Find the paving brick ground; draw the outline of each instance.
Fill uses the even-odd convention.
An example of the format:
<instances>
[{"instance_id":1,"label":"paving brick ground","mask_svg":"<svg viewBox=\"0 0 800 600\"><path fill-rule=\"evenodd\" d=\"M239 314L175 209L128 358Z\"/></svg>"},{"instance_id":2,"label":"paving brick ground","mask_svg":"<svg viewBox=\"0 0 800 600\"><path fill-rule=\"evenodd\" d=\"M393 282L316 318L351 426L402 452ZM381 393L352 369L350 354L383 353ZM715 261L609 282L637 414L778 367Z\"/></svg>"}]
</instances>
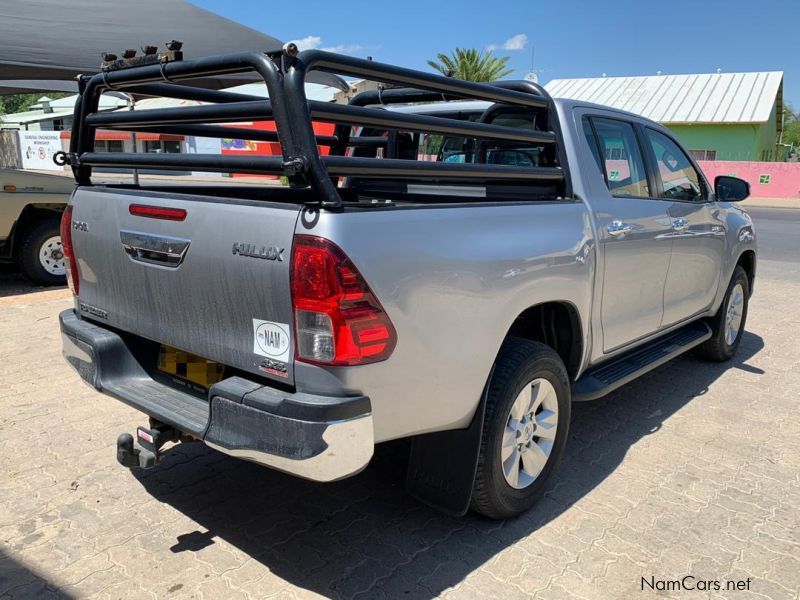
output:
<instances>
[{"instance_id":1,"label":"paving brick ground","mask_svg":"<svg viewBox=\"0 0 800 600\"><path fill-rule=\"evenodd\" d=\"M115 436L144 422L138 413L85 387L61 359L56 314L72 303L66 290L35 291L8 275L0 281L0 597L197 598L327 597L424 598L439 595L456 598L655 598L653 590L641 591L642 577L663 581L688 576L721 582L722 591L662 592L659 597L718 598L798 598L800 579L800 422L796 414L800 387L799 284L759 279L741 352L731 364L713 365L682 357L601 401L575 406L571 438L557 485L530 514L503 524L475 517L448 519L403 495L403 446L381 448L373 464L358 477L331 485L315 485L224 456L197 444L180 446L155 470L145 473L119 468L114 457ZM749 591L726 592L727 581L749 581Z\"/></svg>"}]
</instances>

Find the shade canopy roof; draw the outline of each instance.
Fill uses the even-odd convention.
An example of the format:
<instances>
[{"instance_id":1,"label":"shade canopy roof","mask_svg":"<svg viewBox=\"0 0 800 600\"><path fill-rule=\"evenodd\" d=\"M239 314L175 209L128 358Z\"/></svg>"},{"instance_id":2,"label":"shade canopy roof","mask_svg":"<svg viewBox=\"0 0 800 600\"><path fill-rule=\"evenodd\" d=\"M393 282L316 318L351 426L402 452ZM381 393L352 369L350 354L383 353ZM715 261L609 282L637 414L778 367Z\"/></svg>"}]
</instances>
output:
<instances>
[{"instance_id":1,"label":"shade canopy roof","mask_svg":"<svg viewBox=\"0 0 800 600\"><path fill-rule=\"evenodd\" d=\"M0 80L0 95L20 94L42 92L67 92L78 93L77 83L73 80L65 80L61 81L53 80Z\"/></svg>"},{"instance_id":2,"label":"shade canopy roof","mask_svg":"<svg viewBox=\"0 0 800 600\"><path fill-rule=\"evenodd\" d=\"M143 45L154 45L163 51L165 43L173 39L182 41L184 57L188 58L244 51L273 51L282 47L280 40L180 0L137 0L125 3L94 0L24 0L0 0L0 94L5 94L44 90L75 91L75 87L40 87L48 80L59 82L73 80L77 74L97 73L100 69L102 51L119 54L127 48L139 50ZM253 81L258 77L250 73L202 80L203 87L221 88ZM322 72L311 72L306 80L347 89L346 84L339 78ZM21 80L18 86L7 80Z\"/></svg>"}]
</instances>

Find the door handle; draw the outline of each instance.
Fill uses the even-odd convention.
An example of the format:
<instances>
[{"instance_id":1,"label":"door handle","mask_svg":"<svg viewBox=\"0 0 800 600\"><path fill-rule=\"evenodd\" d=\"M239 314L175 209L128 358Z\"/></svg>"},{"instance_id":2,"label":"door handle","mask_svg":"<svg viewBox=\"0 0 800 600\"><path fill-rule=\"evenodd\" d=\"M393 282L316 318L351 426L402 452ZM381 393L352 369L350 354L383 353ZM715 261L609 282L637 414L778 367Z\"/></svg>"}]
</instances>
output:
<instances>
[{"instance_id":1,"label":"door handle","mask_svg":"<svg viewBox=\"0 0 800 600\"><path fill-rule=\"evenodd\" d=\"M682 218L677 218L672 221L672 229L676 231L682 231L688 228L689 222Z\"/></svg>"},{"instance_id":2,"label":"door handle","mask_svg":"<svg viewBox=\"0 0 800 600\"><path fill-rule=\"evenodd\" d=\"M632 232L633 228L632 225L616 220L607 225L607 230L610 236L619 237L623 236L628 233Z\"/></svg>"}]
</instances>

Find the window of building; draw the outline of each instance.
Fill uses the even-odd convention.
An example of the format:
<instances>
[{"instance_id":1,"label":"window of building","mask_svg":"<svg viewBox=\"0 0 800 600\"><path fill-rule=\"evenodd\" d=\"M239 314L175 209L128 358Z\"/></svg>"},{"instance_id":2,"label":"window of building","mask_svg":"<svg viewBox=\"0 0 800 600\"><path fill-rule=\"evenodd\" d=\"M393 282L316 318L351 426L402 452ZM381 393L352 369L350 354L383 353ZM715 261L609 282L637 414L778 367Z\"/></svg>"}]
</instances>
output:
<instances>
[{"instance_id":1,"label":"window of building","mask_svg":"<svg viewBox=\"0 0 800 600\"><path fill-rule=\"evenodd\" d=\"M681 148L668 137L652 129L646 128L646 134L652 148L663 187L661 196L668 199L692 201L701 199L703 194L699 175Z\"/></svg>"},{"instance_id":2,"label":"window of building","mask_svg":"<svg viewBox=\"0 0 800 600\"><path fill-rule=\"evenodd\" d=\"M54 131L60 131L64 130L64 120L62 119L54 119L52 122L52 126Z\"/></svg>"},{"instance_id":3,"label":"window of building","mask_svg":"<svg viewBox=\"0 0 800 600\"><path fill-rule=\"evenodd\" d=\"M144 148L145 152L158 153L181 153L181 145L180 141L165 141L161 140L159 141L144 141Z\"/></svg>"},{"instance_id":4,"label":"window of building","mask_svg":"<svg viewBox=\"0 0 800 600\"><path fill-rule=\"evenodd\" d=\"M689 150L689 153L692 158L697 161L712 161L716 160L716 150Z\"/></svg>"},{"instance_id":5,"label":"window of building","mask_svg":"<svg viewBox=\"0 0 800 600\"><path fill-rule=\"evenodd\" d=\"M588 139L595 138L597 144L593 152L596 158L602 157L602 165L607 185L612 195L616 197L649 197L650 192L642 154L632 124L621 120L592 117L590 122L584 119L584 132Z\"/></svg>"},{"instance_id":6,"label":"window of building","mask_svg":"<svg viewBox=\"0 0 800 600\"><path fill-rule=\"evenodd\" d=\"M95 142L95 152L123 152L124 148L123 141L119 140L100 140Z\"/></svg>"}]
</instances>

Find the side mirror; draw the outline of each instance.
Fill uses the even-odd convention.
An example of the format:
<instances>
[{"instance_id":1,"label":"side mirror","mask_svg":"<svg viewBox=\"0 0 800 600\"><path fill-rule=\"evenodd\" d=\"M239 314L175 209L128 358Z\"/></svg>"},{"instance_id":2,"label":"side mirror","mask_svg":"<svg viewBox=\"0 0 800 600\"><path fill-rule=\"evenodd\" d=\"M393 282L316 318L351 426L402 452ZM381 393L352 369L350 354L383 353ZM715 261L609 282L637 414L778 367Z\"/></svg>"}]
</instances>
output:
<instances>
[{"instance_id":1,"label":"side mirror","mask_svg":"<svg viewBox=\"0 0 800 600\"><path fill-rule=\"evenodd\" d=\"M716 198L718 201L731 202L737 202L746 199L750 194L750 186L748 182L739 178L731 176L720 175L715 177L714 184Z\"/></svg>"}]
</instances>

